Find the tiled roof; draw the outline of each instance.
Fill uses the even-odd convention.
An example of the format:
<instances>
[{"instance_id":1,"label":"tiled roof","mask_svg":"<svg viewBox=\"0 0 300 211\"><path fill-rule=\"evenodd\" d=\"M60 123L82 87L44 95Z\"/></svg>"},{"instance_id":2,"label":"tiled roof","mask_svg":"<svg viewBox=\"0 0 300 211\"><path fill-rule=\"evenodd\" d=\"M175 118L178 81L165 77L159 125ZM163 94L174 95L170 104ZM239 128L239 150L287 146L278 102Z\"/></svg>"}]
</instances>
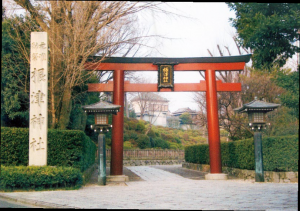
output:
<instances>
[{"instance_id":1,"label":"tiled roof","mask_svg":"<svg viewBox=\"0 0 300 211\"><path fill-rule=\"evenodd\" d=\"M241 107L234 109L234 111L239 112L245 112L249 110L260 110L271 111L280 106L281 106L280 104L270 103L263 101L261 101L256 99L252 101L246 104L245 104Z\"/></svg>"},{"instance_id":2,"label":"tiled roof","mask_svg":"<svg viewBox=\"0 0 300 211\"><path fill-rule=\"evenodd\" d=\"M178 115L186 112L189 113L193 114L197 114L198 113L194 110L192 110L188 107L186 108L181 108L172 113L172 115Z\"/></svg>"},{"instance_id":3,"label":"tiled roof","mask_svg":"<svg viewBox=\"0 0 300 211\"><path fill-rule=\"evenodd\" d=\"M82 106L82 107L86 112L93 113L97 112L102 113L114 113L118 112L121 106L120 105L116 105L103 101L101 101L90 105Z\"/></svg>"}]
</instances>

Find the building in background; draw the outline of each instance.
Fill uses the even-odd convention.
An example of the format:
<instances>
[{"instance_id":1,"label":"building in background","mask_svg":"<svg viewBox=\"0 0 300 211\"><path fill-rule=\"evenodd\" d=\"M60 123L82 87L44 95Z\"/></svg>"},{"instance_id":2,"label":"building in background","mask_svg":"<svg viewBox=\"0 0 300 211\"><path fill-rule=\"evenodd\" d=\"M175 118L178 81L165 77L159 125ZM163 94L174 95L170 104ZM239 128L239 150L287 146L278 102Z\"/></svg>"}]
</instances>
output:
<instances>
[{"instance_id":1,"label":"building in background","mask_svg":"<svg viewBox=\"0 0 300 211\"><path fill-rule=\"evenodd\" d=\"M167 125L167 118L170 114L169 109L169 100L158 95L153 93L147 92L143 93L140 93L135 97L131 100L131 107L134 111L137 119L142 119L149 122L154 125L159 126L157 125L166 127Z\"/></svg>"},{"instance_id":2,"label":"building in background","mask_svg":"<svg viewBox=\"0 0 300 211\"><path fill-rule=\"evenodd\" d=\"M195 130L200 128L199 127L196 123L197 119L197 115L198 115L196 111L191 109L188 107L186 108L181 108L172 113L170 118L168 118L168 127L177 128L183 129L184 130L191 129ZM187 115L185 114L189 114L190 118L190 121L188 122L184 122L182 118L182 115ZM178 126L178 122L176 125L176 121L179 121L179 128Z\"/></svg>"}]
</instances>

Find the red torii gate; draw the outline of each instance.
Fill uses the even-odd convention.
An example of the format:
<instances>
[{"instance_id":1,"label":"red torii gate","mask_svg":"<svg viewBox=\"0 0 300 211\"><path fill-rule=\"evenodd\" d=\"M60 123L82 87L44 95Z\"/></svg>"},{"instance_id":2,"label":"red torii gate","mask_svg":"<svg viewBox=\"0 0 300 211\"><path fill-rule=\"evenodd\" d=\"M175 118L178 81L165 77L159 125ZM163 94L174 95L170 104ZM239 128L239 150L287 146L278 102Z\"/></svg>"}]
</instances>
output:
<instances>
[{"instance_id":1,"label":"red torii gate","mask_svg":"<svg viewBox=\"0 0 300 211\"><path fill-rule=\"evenodd\" d=\"M131 58L125 57L107 57L100 63L95 62L101 57L92 57L87 61L85 66L87 70L110 71L114 71L113 76L113 82L105 84L88 84L88 92L113 92L113 104L121 105L120 112L113 116L110 175L113 176L119 176L123 175L123 128L124 106L124 92L168 92L173 91L169 88L158 88L158 84L132 84L128 82L124 82L124 71L158 71L158 65L165 64L169 64L173 65L175 71L205 71L205 81L200 81L200 83L177 83L171 88L176 92L187 92L206 91L207 109L208 131L210 166L210 174L222 174L220 139L218 113L217 91L241 91L241 83L222 83L222 81L216 81L215 75L215 71L240 71L244 69L245 63L249 62L251 54L242 56L216 57L173 58L141 58L135 57Z\"/></svg>"}]
</instances>

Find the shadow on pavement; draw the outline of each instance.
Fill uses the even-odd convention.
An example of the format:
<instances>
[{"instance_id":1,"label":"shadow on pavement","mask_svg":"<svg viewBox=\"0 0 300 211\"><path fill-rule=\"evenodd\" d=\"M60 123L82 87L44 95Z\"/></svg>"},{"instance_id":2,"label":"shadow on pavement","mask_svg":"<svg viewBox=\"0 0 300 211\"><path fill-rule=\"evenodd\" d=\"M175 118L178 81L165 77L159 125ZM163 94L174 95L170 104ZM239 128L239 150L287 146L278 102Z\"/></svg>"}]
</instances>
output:
<instances>
[{"instance_id":1,"label":"shadow on pavement","mask_svg":"<svg viewBox=\"0 0 300 211\"><path fill-rule=\"evenodd\" d=\"M129 181L144 181L143 179L125 167L123 167L123 174L129 177ZM90 184L97 184L98 180L98 168L96 168L96 169L93 173L91 177L89 183L88 181L87 185ZM106 175L109 176L110 174L110 169L108 166L106 169Z\"/></svg>"}]
</instances>

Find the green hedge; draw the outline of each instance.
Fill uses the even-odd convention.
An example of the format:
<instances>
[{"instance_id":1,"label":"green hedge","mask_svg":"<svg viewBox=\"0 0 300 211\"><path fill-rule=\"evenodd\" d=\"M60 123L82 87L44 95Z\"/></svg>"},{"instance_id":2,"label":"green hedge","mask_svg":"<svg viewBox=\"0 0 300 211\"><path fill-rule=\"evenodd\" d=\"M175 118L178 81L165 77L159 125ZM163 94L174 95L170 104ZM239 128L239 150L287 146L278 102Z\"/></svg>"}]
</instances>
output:
<instances>
[{"instance_id":1,"label":"green hedge","mask_svg":"<svg viewBox=\"0 0 300 211\"><path fill-rule=\"evenodd\" d=\"M96 146L94 142L92 142L90 138L83 133L85 132L74 130L58 130L48 129L48 151L47 165L52 166L66 166L79 168L82 172L95 162L95 158ZM1 127L1 164L7 166L28 166L29 132L28 128L15 128Z\"/></svg>"},{"instance_id":2,"label":"green hedge","mask_svg":"<svg viewBox=\"0 0 300 211\"><path fill-rule=\"evenodd\" d=\"M298 136L284 136L282 137L264 137L262 142L263 152L263 163L265 171L298 171L299 142ZM222 166L242 169L255 170L254 143L253 139L247 139L245 140L225 143L221 143L221 148ZM209 148L207 144L197 145L185 147L185 160L186 162L202 164L209 164Z\"/></svg>"},{"instance_id":3,"label":"green hedge","mask_svg":"<svg viewBox=\"0 0 300 211\"><path fill-rule=\"evenodd\" d=\"M0 190L21 190L19 189L28 190L32 189L36 190L40 190L52 188L52 189L72 187L79 188L82 184L82 174L79 169L70 167L57 167L45 166L41 167L27 166L1 166L0 183Z\"/></svg>"}]
</instances>

